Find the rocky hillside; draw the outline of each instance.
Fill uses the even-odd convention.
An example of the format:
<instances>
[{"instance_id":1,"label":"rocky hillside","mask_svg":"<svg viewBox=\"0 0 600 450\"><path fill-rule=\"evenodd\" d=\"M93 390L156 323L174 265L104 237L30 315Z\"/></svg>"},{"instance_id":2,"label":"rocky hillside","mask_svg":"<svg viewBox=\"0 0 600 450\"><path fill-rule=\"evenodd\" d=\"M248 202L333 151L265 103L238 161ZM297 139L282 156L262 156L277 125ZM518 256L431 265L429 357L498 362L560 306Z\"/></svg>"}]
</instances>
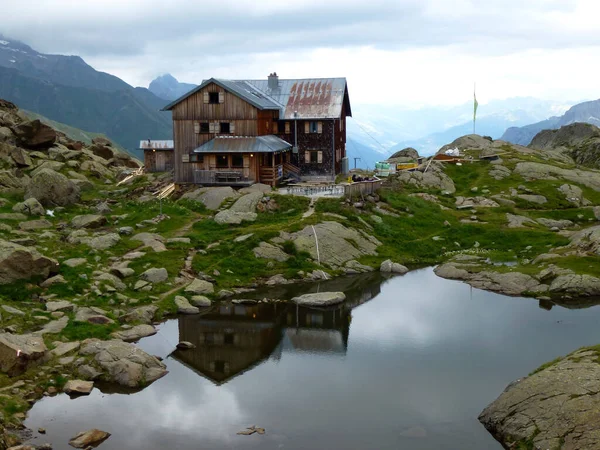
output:
<instances>
[{"instance_id":1,"label":"rocky hillside","mask_svg":"<svg viewBox=\"0 0 600 450\"><path fill-rule=\"evenodd\" d=\"M144 88L135 88L115 76L96 70L79 57L71 56L42 54L23 43L0 35L0 97L15 103L22 108L42 115L56 121L81 129L104 134L134 155L141 139L170 139L172 135L172 126L169 113L158 111L168 102Z\"/></svg>"},{"instance_id":2,"label":"rocky hillside","mask_svg":"<svg viewBox=\"0 0 600 450\"><path fill-rule=\"evenodd\" d=\"M548 130L557 129L564 126L576 123L588 123L596 126L600 126L600 100L595 100L581 103L573 106L563 115L558 117L552 117L543 121L521 127L511 127L506 130L500 139L512 143L522 145L529 145L534 137L540 132L544 130Z\"/></svg>"},{"instance_id":3,"label":"rocky hillside","mask_svg":"<svg viewBox=\"0 0 600 450\"><path fill-rule=\"evenodd\" d=\"M10 102L0 102L0 363L0 422L9 429L5 442L14 446L18 441L17 430L31 404L44 395L54 395L77 386L88 390L111 385L130 390L141 389L167 373L162 362L130 343L156 332L156 323L174 314L196 314L223 303L248 301L246 293L258 287L318 280L372 271L402 275L412 266L436 265L439 276L461 280L481 288L568 306L593 301L600 293L600 224L600 172L576 164L570 147L542 148L524 147L469 134L448 145L463 152L461 166L425 161L416 172L403 172L387 180L379 193L355 198L323 198L316 200L291 196L260 184L237 190L227 187L180 187L170 198L159 201L156 194L171 181L171 174L147 174L124 179L136 162L119 152L105 139L96 139L89 145L73 140L38 121L30 120ZM415 149L408 149L395 157L414 159ZM285 297L270 301L293 301Z\"/></svg>"}]
</instances>

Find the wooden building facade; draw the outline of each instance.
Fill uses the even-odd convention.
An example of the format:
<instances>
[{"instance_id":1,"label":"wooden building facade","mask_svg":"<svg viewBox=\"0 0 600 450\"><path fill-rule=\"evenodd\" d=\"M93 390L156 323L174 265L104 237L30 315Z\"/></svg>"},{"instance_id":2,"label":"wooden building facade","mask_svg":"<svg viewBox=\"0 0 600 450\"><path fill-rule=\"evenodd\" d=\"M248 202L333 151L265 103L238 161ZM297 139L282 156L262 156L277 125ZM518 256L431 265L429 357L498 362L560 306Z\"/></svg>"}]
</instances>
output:
<instances>
[{"instance_id":1,"label":"wooden building facade","mask_svg":"<svg viewBox=\"0 0 600 450\"><path fill-rule=\"evenodd\" d=\"M172 112L174 139L174 163L175 183L219 184L248 184L259 182L274 185L285 176L334 178L342 170L342 160L346 155L346 117L351 115L346 79L298 80L281 80L273 73L268 79L239 81L210 79L164 108Z\"/></svg>"},{"instance_id":2,"label":"wooden building facade","mask_svg":"<svg viewBox=\"0 0 600 450\"><path fill-rule=\"evenodd\" d=\"M140 141L139 149L144 151L144 164L146 172L167 172L173 170L174 154L174 144L172 140L147 140Z\"/></svg>"}]
</instances>

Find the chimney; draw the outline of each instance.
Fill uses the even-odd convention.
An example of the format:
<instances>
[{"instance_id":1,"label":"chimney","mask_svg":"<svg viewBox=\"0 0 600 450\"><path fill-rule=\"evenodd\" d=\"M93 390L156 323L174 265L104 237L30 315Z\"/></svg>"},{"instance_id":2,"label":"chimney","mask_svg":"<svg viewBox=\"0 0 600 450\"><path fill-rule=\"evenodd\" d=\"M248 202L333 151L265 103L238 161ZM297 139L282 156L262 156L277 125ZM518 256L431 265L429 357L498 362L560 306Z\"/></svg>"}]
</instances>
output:
<instances>
[{"instance_id":1,"label":"chimney","mask_svg":"<svg viewBox=\"0 0 600 450\"><path fill-rule=\"evenodd\" d=\"M268 88L272 90L278 89L279 85L278 81L279 81L278 75L274 72L268 75Z\"/></svg>"}]
</instances>

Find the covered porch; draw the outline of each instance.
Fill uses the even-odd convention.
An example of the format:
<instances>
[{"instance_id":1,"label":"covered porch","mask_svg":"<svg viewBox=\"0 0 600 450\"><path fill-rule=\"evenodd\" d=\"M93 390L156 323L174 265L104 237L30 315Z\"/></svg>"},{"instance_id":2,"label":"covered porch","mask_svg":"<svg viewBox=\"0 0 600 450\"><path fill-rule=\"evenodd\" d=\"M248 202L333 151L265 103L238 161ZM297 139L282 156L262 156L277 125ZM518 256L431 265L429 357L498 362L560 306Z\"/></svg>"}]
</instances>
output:
<instances>
[{"instance_id":1,"label":"covered porch","mask_svg":"<svg viewBox=\"0 0 600 450\"><path fill-rule=\"evenodd\" d=\"M251 137L217 136L194 150L192 156L201 168L194 171L194 183L205 185L218 185L241 186L249 185L258 182L274 186L282 179L285 171L292 171L296 167L291 163L292 145L274 135Z\"/></svg>"}]
</instances>

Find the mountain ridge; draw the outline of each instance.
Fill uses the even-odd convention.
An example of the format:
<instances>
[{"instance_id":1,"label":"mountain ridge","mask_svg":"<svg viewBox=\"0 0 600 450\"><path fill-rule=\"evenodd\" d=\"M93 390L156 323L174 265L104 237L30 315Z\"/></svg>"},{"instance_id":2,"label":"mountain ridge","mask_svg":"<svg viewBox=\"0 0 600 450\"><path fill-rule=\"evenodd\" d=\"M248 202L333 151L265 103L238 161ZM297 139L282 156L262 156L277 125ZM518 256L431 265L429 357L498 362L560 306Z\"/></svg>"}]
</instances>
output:
<instances>
[{"instance_id":1,"label":"mountain ridge","mask_svg":"<svg viewBox=\"0 0 600 450\"><path fill-rule=\"evenodd\" d=\"M529 145L534 137L543 130L556 130L563 126L569 125L578 122L591 124L596 126L600 125L600 100L595 100L582 102L575 105L570 108L561 116L554 116L542 121L521 127L509 127L499 139L516 144L523 145Z\"/></svg>"}]
</instances>

